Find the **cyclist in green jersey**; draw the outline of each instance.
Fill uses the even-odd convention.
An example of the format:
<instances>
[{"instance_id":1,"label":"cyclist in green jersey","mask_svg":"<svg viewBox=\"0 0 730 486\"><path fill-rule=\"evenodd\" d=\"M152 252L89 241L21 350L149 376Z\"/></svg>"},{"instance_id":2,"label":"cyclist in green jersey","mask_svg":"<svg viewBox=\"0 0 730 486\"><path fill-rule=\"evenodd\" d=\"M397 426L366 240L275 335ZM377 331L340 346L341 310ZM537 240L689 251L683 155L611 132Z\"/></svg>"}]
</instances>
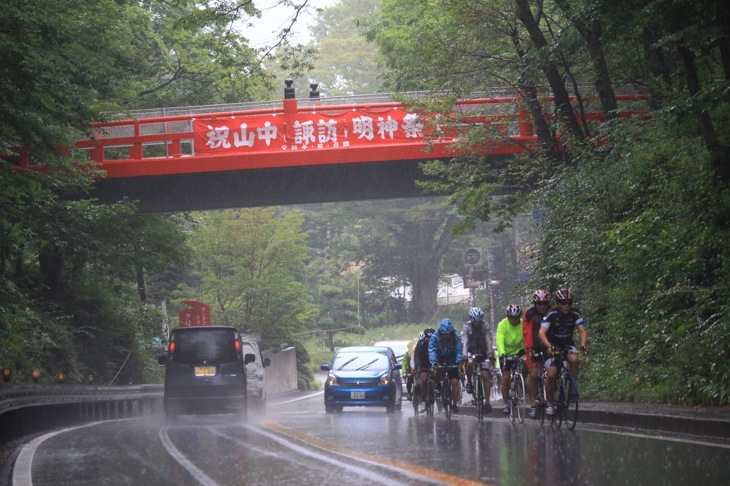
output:
<instances>
[{"instance_id":1,"label":"cyclist in green jersey","mask_svg":"<svg viewBox=\"0 0 730 486\"><path fill-rule=\"evenodd\" d=\"M508 416L511 412L508 398L509 384L511 377L511 371L506 362L506 357L515 355L524 356L523 331L521 318L522 312L519 304L512 304L506 307L506 317L499 322L496 335L497 351L500 361L500 365L502 372L502 379L501 388L504 406L503 413Z\"/></svg>"}]
</instances>

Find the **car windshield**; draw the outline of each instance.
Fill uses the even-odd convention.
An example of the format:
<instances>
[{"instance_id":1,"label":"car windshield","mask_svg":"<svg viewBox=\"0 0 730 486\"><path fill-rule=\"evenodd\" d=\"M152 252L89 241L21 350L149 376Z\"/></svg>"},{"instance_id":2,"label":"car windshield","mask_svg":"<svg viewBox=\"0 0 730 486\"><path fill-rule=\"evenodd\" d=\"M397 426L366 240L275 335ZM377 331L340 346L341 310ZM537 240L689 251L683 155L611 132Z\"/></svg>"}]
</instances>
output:
<instances>
[{"instance_id":1,"label":"car windshield","mask_svg":"<svg viewBox=\"0 0 730 486\"><path fill-rule=\"evenodd\" d=\"M336 356L333 363L333 369L339 371L360 371L364 370L373 371L380 371L389 369L389 362L387 356L384 354L373 352L365 352L363 353L341 353Z\"/></svg>"},{"instance_id":2,"label":"car windshield","mask_svg":"<svg viewBox=\"0 0 730 486\"><path fill-rule=\"evenodd\" d=\"M235 361L237 356L235 346L236 338L234 332L228 329L200 329L202 330L179 332L174 334L175 349L173 360L180 363L193 364L205 362L212 364L220 364Z\"/></svg>"}]
</instances>

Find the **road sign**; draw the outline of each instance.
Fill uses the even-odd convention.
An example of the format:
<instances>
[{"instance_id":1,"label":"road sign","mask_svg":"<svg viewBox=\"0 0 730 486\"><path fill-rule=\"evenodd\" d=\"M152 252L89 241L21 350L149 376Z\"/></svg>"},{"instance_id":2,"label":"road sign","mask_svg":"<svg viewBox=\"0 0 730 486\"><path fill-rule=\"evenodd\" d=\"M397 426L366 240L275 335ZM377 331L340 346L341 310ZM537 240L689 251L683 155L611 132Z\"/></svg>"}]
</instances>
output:
<instances>
[{"instance_id":1,"label":"road sign","mask_svg":"<svg viewBox=\"0 0 730 486\"><path fill-rule=\"evenodd\" d=\"M182 303L190 307L179 312L179 323L180 327L187 327L210 326L211 322L210 317L210 307L203 303L195 301L182 301Z\"/></svg>"}]
</instances>

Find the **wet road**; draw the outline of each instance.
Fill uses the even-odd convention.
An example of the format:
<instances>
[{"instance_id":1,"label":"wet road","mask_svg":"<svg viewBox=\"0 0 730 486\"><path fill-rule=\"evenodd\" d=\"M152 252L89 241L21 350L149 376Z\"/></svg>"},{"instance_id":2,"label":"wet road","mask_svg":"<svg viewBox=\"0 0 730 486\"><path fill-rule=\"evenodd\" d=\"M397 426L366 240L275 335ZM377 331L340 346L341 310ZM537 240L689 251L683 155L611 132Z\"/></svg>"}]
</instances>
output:
<instances>
[{"instance_id":1,"label":"wet road","mask_svg":"<svg viewBox=\"0 0 730 486\"><path fill-rule=\"evenodd\" d=\"M540 485L691 484L730 484L730 449L727 444L707 444L683 439L623 433L579 424L574 432L541 427L534 422L510 424L497 409L482 423L467 414L457 414L451 422L442 417L416 417L406 401L401 412L389 415L382 409L353 408L332 416L324 413L321 394L280 400L279 404L271 398L266 416L252 417L244 424L236 416L183 416L175 426L166 426L162 416L104 422L50 433L25 446L16 463L14 485L68 484L241 485L296 484L354 485L365 484L515 484Z\"/></svg>"}]
</instances>

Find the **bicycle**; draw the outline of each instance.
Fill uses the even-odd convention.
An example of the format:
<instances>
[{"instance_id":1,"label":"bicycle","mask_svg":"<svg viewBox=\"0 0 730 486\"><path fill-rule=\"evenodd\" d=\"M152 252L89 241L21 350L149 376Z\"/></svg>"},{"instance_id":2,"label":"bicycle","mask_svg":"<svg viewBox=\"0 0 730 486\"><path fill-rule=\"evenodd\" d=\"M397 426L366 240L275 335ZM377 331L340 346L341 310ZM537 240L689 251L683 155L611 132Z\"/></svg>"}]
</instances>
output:
<instances>
[{"instance_id":1,"label":"bicycle","mask_svg":"<svg viewBox=\"0 0 730 486\"><path fill-rule=\"evenodd\" d=\"M414 411L414 416L417 417L419 416L419 408L420 404L418 398L420 398L420 383L418 379L418 375L416 375L415 382L413 388L412 399L412 403Z\"/></svg>"},{"instance_id":2,"label":"bicycle","mask_svg":"<svg viewBox=\"0 0 730 486\"><path fill-rule=\"evenodd\" d=\"M511 424L517 420L523 424L526 413L525 385L522 371L522 360L519 355L505 356L505 364L507 368L511 370L511 374L508 392L508 402L510 406L510 413L509 417Z\"/></svg>"},{"instance_id":3,"label":"bicycle","mask_svg":"<svg viewBox=\"0 0 730 486\"><path fill-rule=\"evenodd\" d=\"M556 382L555 394L558 396L555 402L555 412L551 419L551 425L560 427L565 420L568 430L574 430L577 421L579 402L579 394L576 380L569 370L568 359L569 349L558 350L557 356L554 352L553 359L557 359L558 376Z\"/></svg>"},{"instance_id":4,"label":"bicycle","mask_svg":"<svg viewBox=\"0 0 730 486\"><path fill-rule=\"evenodd\" d=\"M486 393L481 375L481 364L488 358L482 354L475 354L472 358L473 363L471 380L472 386L472 400L476 407L477 417L478 421L483 421L487 406L485 400L490 400Z\"/></svg>"},{"instance_id":5,"label":"bicycle","mask_svg":"<svg viewBox=\"0 0 730 486\"><path fill-rule=\"evenodd\" d=\"M437 370L440 371L441 379L441 406L444 412L446 419L450 420L453 413L452 402L452 396L451 383L448 374L448 369L453 368L458 369L460 365L438 365L432 374Z\"/></svg>"},{"instance_id":6,"label":"bicycle","mask_svg":"<svg viewBox=\"0 0 730 486\"><path fill-rule=\"evenodd\" d=\"M542 358L543 357L542 353L533 354L533 359L539 359L539 364L537 380L537 385L536 408L538 419L541 426L544 425L547 403L547 396L545 382L547 375L547 371Z\"/></svg>"},{"instance_id":7,"label":"bicycle","mask_svg":"<svg viewBox=\"0 0 730 486\"><path fill-rule=\"evenodd\" d=\"M498 400L501 399L501 390L502 374L500 366L493 366L489 369L492 376L492 383L491 388L488 399L490 402L494 399Z\"/></svg>"},{"instance_id":8,"label":"bicycle","mask_svg":"<svg viewBox=\"0 0 730 486\"><path fill-rule=\"evenodd\" d=\"M433 370L429 370L428 377L426 383L425 413L429 417L433 417L434 413L434 404L440 412L441 408L441 398L440 388L437 384L434 378L434 374Z\"/></svg>"}]
</instances>

